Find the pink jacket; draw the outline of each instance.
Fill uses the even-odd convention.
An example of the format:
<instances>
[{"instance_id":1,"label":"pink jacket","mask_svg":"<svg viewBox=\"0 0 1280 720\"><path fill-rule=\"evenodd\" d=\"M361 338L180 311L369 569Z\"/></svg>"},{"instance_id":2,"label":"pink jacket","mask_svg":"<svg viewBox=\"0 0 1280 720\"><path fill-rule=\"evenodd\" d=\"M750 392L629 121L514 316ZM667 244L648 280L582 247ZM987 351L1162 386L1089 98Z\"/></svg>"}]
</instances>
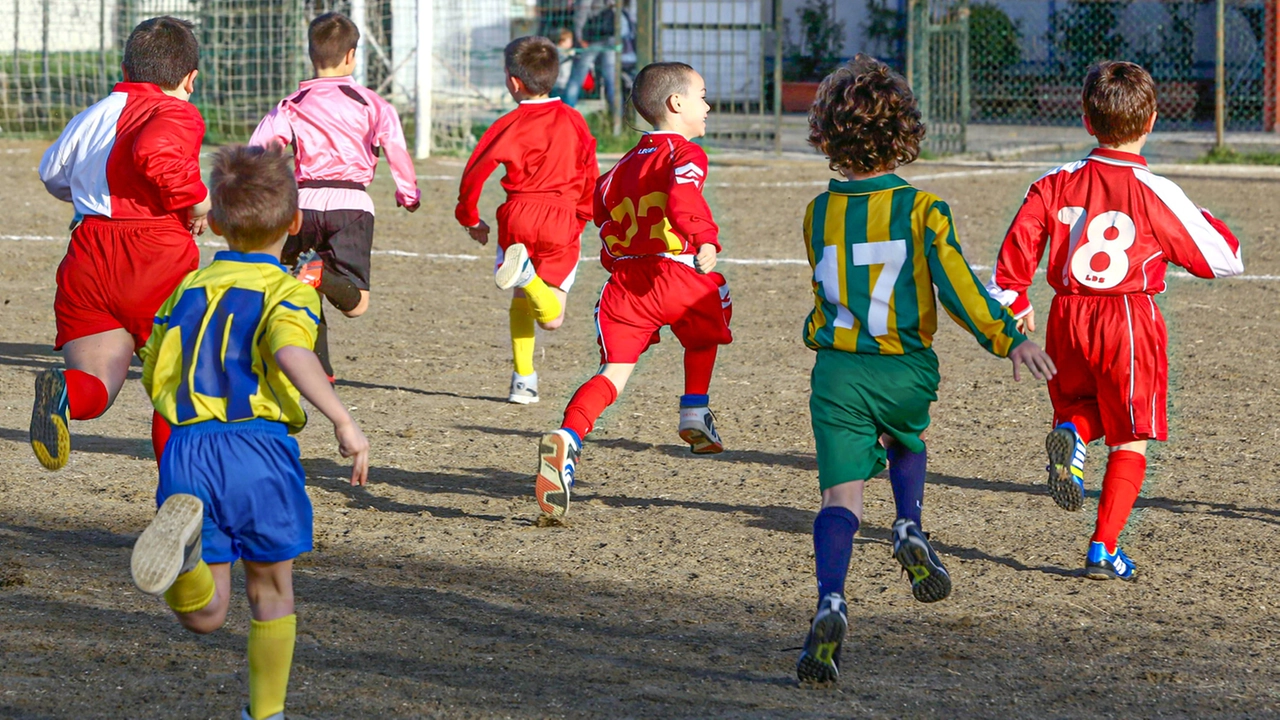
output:
<instances>
[{"instance_id":1,"label":"pink jacket","mask_svg":"<svg viewBox=\"0 0 1280 720\"><path fill-rule=\"evenodd\" d=\"M339 181L367 186L373 181L379 150L385 152L396 187L396 202L402 206L412 206L421 201L413 162L408 152L398 114L392 106L373 91L354 82L350 76L317 78L301 81L299 91L281 101L260 123L250 139L250 145L263 146L276 142L294 148L297 180L301 184L307 181ZM351 188L320 187L300 189L299 203L302 209L325 211L343 209L362 210L373 213L373 203L366 192Z\"/></svg>"}]
</instances>

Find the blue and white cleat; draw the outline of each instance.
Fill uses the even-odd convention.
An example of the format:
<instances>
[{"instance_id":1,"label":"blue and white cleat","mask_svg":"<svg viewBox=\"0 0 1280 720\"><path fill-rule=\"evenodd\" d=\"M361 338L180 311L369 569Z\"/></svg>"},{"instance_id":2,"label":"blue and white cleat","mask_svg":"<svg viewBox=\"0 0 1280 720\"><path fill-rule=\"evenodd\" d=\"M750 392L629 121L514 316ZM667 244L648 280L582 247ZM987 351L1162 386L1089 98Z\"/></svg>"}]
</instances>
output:
<instances>
[{"instance_id":1,"label":"blue and white cleat","mask_svg":"<svg viewBox=\"0 0 1280 720\"><path fill-rule=\"evenodd\" d=\"M920 530L916 522L900 517L892 526L893 546L893 555L906 573L910 575L913 597L918 601L928 603L940 601L948 597L951 591L951 582L948 573L928 541L928 536Z\"/></svg>"},{"instance_id":2,"label":"blue and white cleat","mask_svg":"<svg viewBox=\"0 0 1280 720\"><path fill-rule=\"evenodd\" d=\"M838 667L842 642L848 626L846 601L839 593L830 593L821 599L797 665L797 675L801 684L808 686L828 686L837 682L839 673Z\"/></svg>"},{"instance_id":3,"label":"blue and white cleat","mask_svg":"<svg viewBox=\"0 0 1280 720\"><path fill-rule=\"evenodd\" d=\"M70 447L69 420L69 404L65 377L62 369L46 369L37 374L35 381L35 395L29 433L29 442L39 462L47 469L53 471L61 469L68 462Z\"/></svg>"},{"instance_id":4,"label":"blue and white cleat","mask_svg":"<svg viewBox=\"0 0 1280 720\"><path fill-rule=\"evenodd\" d=\"M1103 542L1091 542L1087 555L1084 575L1090 579L1101 580L1119 579L1129 581L1134 579L1136 568L1133 562L1117 544L1115 553L1109 553Z\"/></svg>"},{"instance_id":5,"label":"blue and white cleat","mask_svg":"<svg viewBox=\"0 0 1280 720\"><path fill-rule=\"evenodd\" d=\"M1085 491L1083 470L1087 446L1076 432L1073 424L1065 423L1056 427L1047 435L1045 443L1048 456L1048 485L1051 495L1058 506L1069 511L1078 511L1083 505Z\"/></svg>"},{"instance_id":6,"label":"blue and white cleat","mask_svg":"<svg viewBox=\"0 0 1280 720\"><path fill-rule=\"evenodd\" d=\"M682 440L690 445L690 449L693 454L714 454L723 452L723 443L716 429L714 416L707 406L680 407L678 433Z\"/></svg>"},{"instance_id":7,"label":"blue and white cleat","mask_svg":"<svg viewBox=\"0 0 1280 720\"><path fill-rule=\"evenodd\" d=\"M522 244L518 243L512 245L505 250L500 263L495 271L494 280L497 287L502 290L506 290L516 287L524 287L535 277L536 273L528 254L527 248Z\"/></svg>"},{"instance_id":8,"label":"blue and white cleat","mask_svg":"<svg viewBox=\"0 0 1280 720\"><path fill-rule=\"evenodd\" d=\"M535 496L541 510L548 516L554 519L561 519L567 512L581 446L572 433L564 428L542 436L539 449L539 468L535 484Z\"/></svg>"}]
</instances>

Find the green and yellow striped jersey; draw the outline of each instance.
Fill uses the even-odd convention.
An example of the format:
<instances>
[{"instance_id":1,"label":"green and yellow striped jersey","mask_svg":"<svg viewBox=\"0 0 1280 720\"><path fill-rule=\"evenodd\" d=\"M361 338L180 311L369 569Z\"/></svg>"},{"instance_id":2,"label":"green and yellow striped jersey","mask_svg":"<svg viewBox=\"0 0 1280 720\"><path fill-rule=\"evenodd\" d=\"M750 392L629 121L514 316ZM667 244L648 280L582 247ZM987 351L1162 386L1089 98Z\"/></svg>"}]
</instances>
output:
<instances>
[{"instance_id":1,"label":"green and yellow striped jersey","mask_svg":"<svg viewBox=\"0 0 1280 720\"><path fill-rule=\"evenodd\" d=\"M811 201L804 218L804 236L813 279L815 306L806 323L805 342L812 349L829 348L850 352L896 355L930 348L937 325L934 286L946 311L991 353L1003 357L1027 338L1016 329L1012 315L990 297L963 257L948 206L935 196L917 189L894 174L864 180L831 182L828 191Z\"/></svg>"}]
</instances>

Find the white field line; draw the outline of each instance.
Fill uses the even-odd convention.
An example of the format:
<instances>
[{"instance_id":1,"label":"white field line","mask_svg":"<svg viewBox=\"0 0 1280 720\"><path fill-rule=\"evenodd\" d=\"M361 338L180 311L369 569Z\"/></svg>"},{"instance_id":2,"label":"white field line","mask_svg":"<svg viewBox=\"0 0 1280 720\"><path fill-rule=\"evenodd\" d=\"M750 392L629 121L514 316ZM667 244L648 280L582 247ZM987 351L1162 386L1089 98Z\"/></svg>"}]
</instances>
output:
<instances>
[{"instance_id":1,"label":"white field line","mask_svg":"<svg viewBox=\"0 0 1280 720\"><path fill-rule=\"evenodd\" d=\"M954 171L923 174L903 178L909 182L925 182L935 180L954 179L968 177L1029 172L1026 168L986 168L976 170ZM764 188L787 187L824 187L828 185L830 178L819 180L766 182L749 183L731 182L707 183L711 188Z\"/></svg>"},{"instance_id":2,"label":"white field line","mask_svg":"<svg viewBox=\"0 0 1280 720\"><path fill-rule=\"evenodd\" d=\"M423 253L400 250L373 250L371 254L376 255L434 261L461 261L465 262L480 261L493 262L493 257L486 255L438 253ZM717 260L719 264L753 266L808 266L807 258L743 258L725 257ZM69 239L64 236L26 235L0 235L0 241L65 242ZM1280 281L1280 275L1271 275L1243 275L1222 279L1260 282L1269 282ZM1192 274L1179 270L1172 270L1167 273L1167 277L1182 278L1194 278ZM224 243L208 241L203 241L198 244L204 248L220 249L225 247ZM579 263L591 263L598 262L598 256L581 256ZM984 271L988 272L993 268L985 265L970 265L971 269L976 272ZM1043 275L1043 269L1036 272Z\"/></svg>"}]
</instances>

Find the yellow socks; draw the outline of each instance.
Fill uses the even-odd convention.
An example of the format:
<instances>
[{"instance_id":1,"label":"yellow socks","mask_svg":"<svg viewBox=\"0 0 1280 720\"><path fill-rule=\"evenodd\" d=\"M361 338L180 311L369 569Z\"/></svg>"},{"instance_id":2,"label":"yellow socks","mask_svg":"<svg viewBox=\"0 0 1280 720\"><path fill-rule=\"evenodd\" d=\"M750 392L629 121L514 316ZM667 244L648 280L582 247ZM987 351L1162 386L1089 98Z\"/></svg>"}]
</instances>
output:
<instances>
[{"instance_id":1,"label":"yellow socks","mask_svg":"<svg viewBox=\"0 0 1280 720\"><path fill-rule=\"evenodd\" d=\"M537 320L544 323L552 321L560 316L563 309L560 300L547 284L539 277L535 276L529 283L521 288L523 290Z\"/></svg>"},{"instance_id":2,"label":"yellow socks","mask_svg":"<svg viewBox=\"0 0 1280 720\"><path fill-rule=\"evenodd\" d=\"M278 619L262 622L252 619L248 642L250 715L258 720L283 712L296 637L296 613Z\"/></svg>"},{"instance_id":3,"label":"yellow socks","mask_svg":"<svg viewBox=\"0 0 1280 720\"><path fill-rule=\"evenodd\" d=\"M209 566L202 559L192 570L180 575L165 593L164 598L169 607L178 613L190 613L203 609L212 601L215 591L214 580Z\"/></svg>"},{"instance_id":4,"label":"yellow socks","mask_svg":"<svg viewBox=\"0 0 1280 720\"><path fill-rule=\"evenodd\" d=\"M534 373L533 361L535 346L535 321L531 305L527 297L513 297L509 312L514 368L515 372L523 376L528 376Z\"/></svg>"}]
</instances>

